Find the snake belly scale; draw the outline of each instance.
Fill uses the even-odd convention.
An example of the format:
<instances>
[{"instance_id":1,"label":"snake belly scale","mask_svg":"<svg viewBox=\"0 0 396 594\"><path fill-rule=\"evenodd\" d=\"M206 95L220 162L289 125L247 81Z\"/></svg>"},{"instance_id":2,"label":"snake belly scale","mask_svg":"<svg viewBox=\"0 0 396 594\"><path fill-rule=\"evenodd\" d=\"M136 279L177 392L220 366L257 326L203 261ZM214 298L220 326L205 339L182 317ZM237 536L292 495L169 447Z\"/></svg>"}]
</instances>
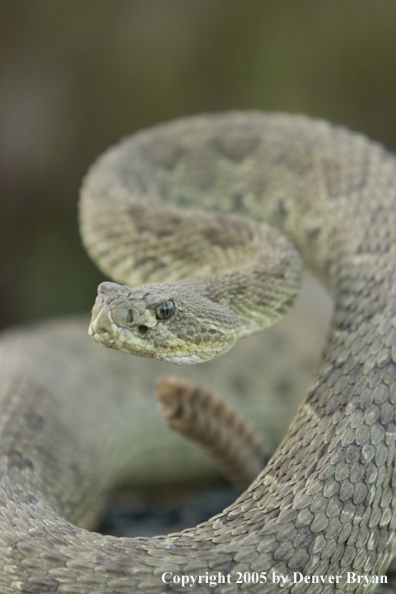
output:
<instances>
[{"instance_id":1,"label":"snake belly scale","mask_svg":"<svg viewBox=\"0 0 396 594\"><path fill-rule=\"evenodd\" d=\"M24 378L18 376L9 361L1 386L0 593L61 592L67 594L144 592L154 594L184 590L179 583L163 583L162 573L193 575L220 572L234 576L230 583L212 587L206 582L188 589L195 593L271 592L280 590L293 592L374 591L375 584L347 584L346 572L375 576L384 573L395 551L396 500L395 489L396 311L396 156L358 134L307 117L255 112L232 112L181 119L135 135L109 150L92 168L83 185L80 213L83 240L92 258L117 282L125 284L184 282L196 270L202 275L227 273L229 277L252 259L257 236L239 227L241 218L251 217L253 227L266 221L289 239L284 243L291 259L296 245L306 265L325 282L334 297L335 309L320 368L287 434L264 471L233 505L210 521L176 535L132 539L98 535L72 525L89 526L102 501L106 483L115 478L121 450L115 432L117 411L98 402L108 419L96 415L89 427L83 428L78 415L64 401L59 410L40 386L21 401ZM285 575L343 575L339 583L316 584L236 583L237 572L274 572ZM139 324L148 333L154 318L140 310L138 314L146 317ZM97 403L84 401L84 386L80 386L82 411L90 411ZM255 332L257 317L249 314L243 323ZM279 313L288 308L294 288L283 301ZM190 208L193 220L185 233L182 219L188 220ZM201 248L197 242L204 235L207 241ZM200 219L196 209L205 210ZM164 209L161 199L170 201Z\"/></svg>"}]
</instances>

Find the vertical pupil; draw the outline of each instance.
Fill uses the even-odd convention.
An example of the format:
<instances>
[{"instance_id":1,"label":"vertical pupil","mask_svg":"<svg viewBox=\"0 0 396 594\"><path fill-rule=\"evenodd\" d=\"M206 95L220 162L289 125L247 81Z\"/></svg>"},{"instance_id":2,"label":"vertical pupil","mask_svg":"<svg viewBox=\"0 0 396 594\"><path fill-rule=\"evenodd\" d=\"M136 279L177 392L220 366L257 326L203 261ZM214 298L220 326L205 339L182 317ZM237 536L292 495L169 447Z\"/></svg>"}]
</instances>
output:
<instances>
[{"instance_id":1,"label":"vertical pupil","mask_svg":"<svg viewBox=\"0 0 396 594\"><path fill-rule=\"evenodd\" d=\"M169 302L162 303L157 309L157 317L160 319L166 319L170 317L173 313L174 309L174 306L172 301L167 301Z\"/></svg>"}]
</instances>

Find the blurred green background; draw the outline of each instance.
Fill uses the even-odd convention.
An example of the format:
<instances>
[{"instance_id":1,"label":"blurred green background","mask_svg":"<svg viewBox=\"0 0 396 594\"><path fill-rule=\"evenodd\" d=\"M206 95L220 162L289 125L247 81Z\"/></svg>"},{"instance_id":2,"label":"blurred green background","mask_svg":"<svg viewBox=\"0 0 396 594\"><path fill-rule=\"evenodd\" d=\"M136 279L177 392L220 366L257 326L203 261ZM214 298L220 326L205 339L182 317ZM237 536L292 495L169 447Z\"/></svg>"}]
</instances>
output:
<instances>
[{"instance_id":1,"label":"blurred green background","mask_svg":"<svg viewBox=\"0 0 396 594\"><path fill-rule=\"evenodd\" d=\"M362 131L396 150L396 0L232 0L47 0L0 0L0 327L19 321L90 309L95 296L97 283L102 279L80 245L76 219L76 204L81 178L95 156L120 137L158 121L202 111L235 108L254 108L299 111L323 117Z\"/></svg>"}]
</instances>

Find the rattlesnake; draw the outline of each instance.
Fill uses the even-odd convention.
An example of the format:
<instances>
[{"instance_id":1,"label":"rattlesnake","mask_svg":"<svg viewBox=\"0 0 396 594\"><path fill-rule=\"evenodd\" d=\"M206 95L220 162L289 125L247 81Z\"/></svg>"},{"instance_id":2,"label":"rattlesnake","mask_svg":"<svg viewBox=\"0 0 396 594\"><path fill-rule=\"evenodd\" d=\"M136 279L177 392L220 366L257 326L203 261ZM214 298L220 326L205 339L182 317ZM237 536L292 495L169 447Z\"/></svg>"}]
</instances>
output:
<instances>
[{"instance_id":1,"label":"rattlesnake","mask_svg":"<svg viewBox=\"0 0 396 594\"><path fill-rule=\"evenodd\" d=\"M280 589L271 574L341 576L338 589L371 592L375 585L346 584L347 571L372 577L384 574L394 551L393 472L395 453L394 405L396 389L396 322L395 236L396 157L360 135L306 117L254 112L197 116L162 125L128 139L104 155L93 168L84 183L80 210L83 236L90 254L120 283L169 281L166 264L178 260L174 278L185 278L193 268L208 276L213 259L215 272L241 264L253 256L249 246L240 258L241 242L232 245L233 234L217 232L227 224L225 213L237 212L228 229L239 227L246 215L278 227L297 246L305 262L327 285L335 299L335 311L321 367L285 438L265 470L235 503L210 521L182 533L150 539L118 539L81 530L69 523L89 524L101 503L105 483L113 478L115 461L123 467L125 453L114 435L117 414L123 414L123 403L98 404L89 427L82 427L80 421L89 406L81 394L81 413L64 402L57 409L40 384L40 369L23 404L17 396L23 383L10 362L1 408L2 444L0 506L0 568L0 591L92 593L187 591L172 576L203 576L201 585L188 587L189 592L268 592ZM304 582L294 584L292 578L281 590L330 593L337 586L328 578L324 586ZM196 213L188 226L188 208L220 209L212 229L205 231ZM182 216L149 200L161 195L182 207ZM204 575L230 574L230 582L212 587ZM251 583L252 576L266 571L266 583ZM97 482L99 496L89 501L84 500ZM201 251L198 236L205 236L209 251ZM153 306L175 301L172 294ZM90 466L84 467L83 450L87 450ZM154 316L138 326L154 326ZM184 361L181 346L173 357ZM154 234L163 242L158 249L153 242ZM231 254L224 261L221 246ZM241 288L251 286L247 276ZM181 242L175 242L175 233L180 232ZM281 309L291 301L289 293ZM101 475L101 456L106 458ZM256 330L257 317L249 329Z\"/></svg>"}]
</instances>

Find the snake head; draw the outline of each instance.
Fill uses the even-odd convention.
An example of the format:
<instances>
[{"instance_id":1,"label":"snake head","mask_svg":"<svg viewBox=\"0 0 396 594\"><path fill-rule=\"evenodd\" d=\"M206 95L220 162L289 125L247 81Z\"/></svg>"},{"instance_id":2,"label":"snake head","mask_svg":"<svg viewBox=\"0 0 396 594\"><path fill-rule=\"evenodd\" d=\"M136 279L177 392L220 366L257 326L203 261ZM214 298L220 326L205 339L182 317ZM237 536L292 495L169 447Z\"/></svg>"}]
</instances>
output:
<instances>
[{"instance_id":1,"label":"snake head","mask_svg":"<svg viewBox=\"0 0 396 594\"><path fill-rule=\"evenodd\" d=\"M191 281L181 281L173 284L162 283L132 287L119 285L111 282L100 283L98 293L93 309L89 332L95 341L105 346L139 356L155 358L170 363L183 365L203 362L229 350L239 336L240 324L237 315L202 295Z\"/></svg>"}]
</instances>

